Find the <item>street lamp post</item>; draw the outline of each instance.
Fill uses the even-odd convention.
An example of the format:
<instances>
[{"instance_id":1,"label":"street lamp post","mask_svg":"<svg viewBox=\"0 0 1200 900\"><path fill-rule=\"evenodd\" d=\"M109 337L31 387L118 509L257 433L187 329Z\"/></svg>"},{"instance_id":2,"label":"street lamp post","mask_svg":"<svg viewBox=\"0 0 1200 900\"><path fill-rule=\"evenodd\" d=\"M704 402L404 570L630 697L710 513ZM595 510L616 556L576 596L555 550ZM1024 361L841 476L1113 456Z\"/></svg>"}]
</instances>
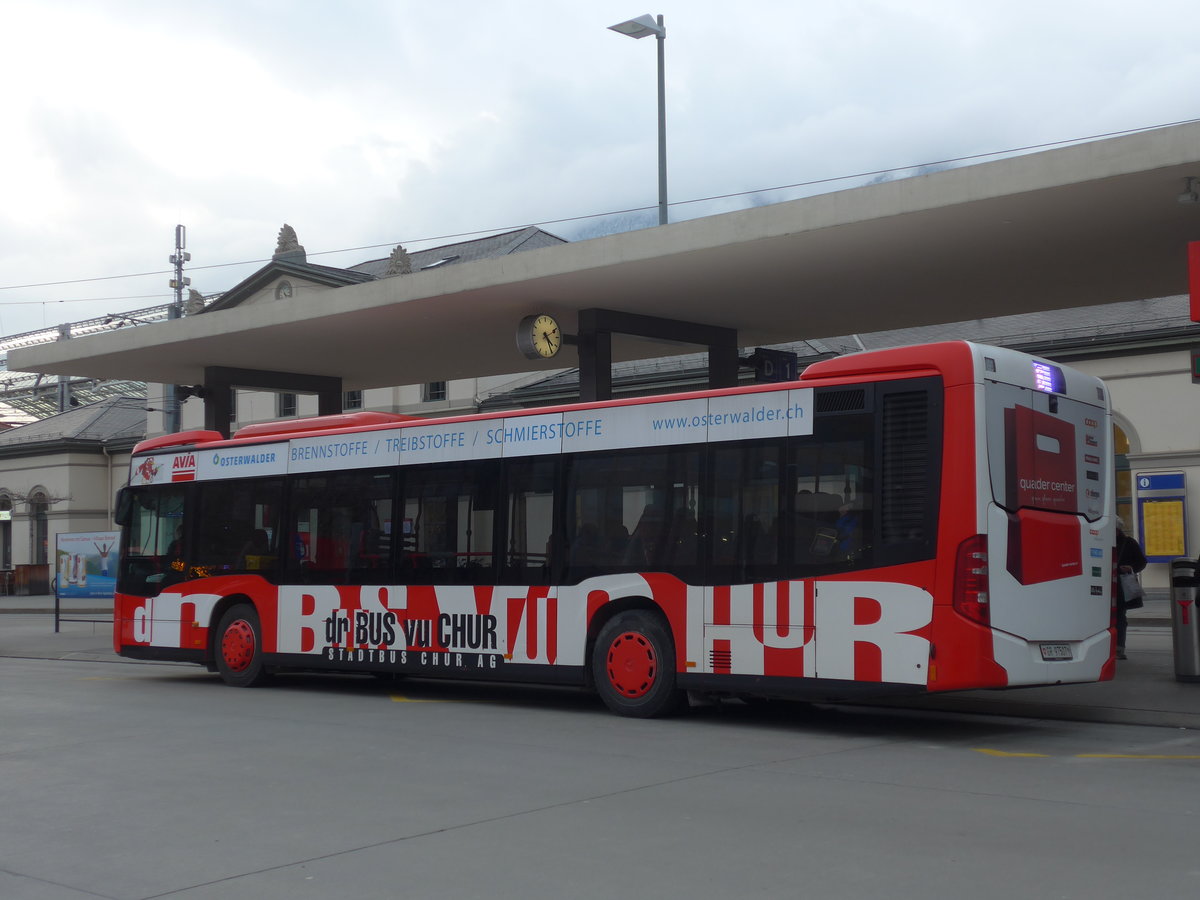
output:
<instances>
[{"instance_id":1,"label":"street lamp post","mask_svg":"<svg viewBox=\"0 0 1200 900\"><path fill-rule=\"evenodd\" d=\"M663 16L658 14L657 19L648 14L611 26L609 29L639 40L652 34L657 37L658 137L659 213L659 224L664 226L668 222L666 150L664 49L666 33Z\"/></svg>"}]
</instances>

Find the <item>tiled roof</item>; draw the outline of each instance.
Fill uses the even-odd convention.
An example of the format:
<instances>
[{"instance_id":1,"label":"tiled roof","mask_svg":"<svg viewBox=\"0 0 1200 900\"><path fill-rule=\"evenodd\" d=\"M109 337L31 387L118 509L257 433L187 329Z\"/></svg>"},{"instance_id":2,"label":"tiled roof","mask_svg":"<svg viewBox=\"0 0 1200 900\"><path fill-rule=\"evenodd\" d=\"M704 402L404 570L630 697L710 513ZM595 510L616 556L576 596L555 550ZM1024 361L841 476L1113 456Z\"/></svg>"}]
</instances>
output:
<instances>
[{"instance_id":1,"label":"tiled roof","mask_svg":"<svg viewBox=\"0 0 1200 900\"><path fill-rule=\"evenodd\" d=\"M455 264L503 256L518 252L566 243L564 239L534 226L529 226L518 230L424 250L409 251L414 273L442 262ZM379 279L386 275L390 257L366 261L351 267L351 271L366 273Z\"/></svg>"},{"instance_id":2,"label":"tiled roof","mask_svg":"<svg viewBox=\"0 0 1200 900\"><path fill-rule=\"evenodd\" d=\"M1171 329L1193 327L1200 333L1200 325L1190 322L1189 303L1186 294L1168 297L997 317L863 334L857 335L866 349L936 341L961 339L1004 346L1024 345L1047 342L1090 342L1099 337L1119 335L1129 336ZM861 348L855 346L853 335L828 339L824 342L846 352Z\"/></svg>"},{"instance_id":3,"label":"tiled roof","mask_svg":"<svg viewBox=\"0 0 1200 900\"><path fill-rule=\"evenodd\" d=\"M0 451L27 448L35 444L70 442L98 444L135 442L144 437L146 429L146 398L128 397L117 397L80 407L0 433Z\"/></svg>"}]
</instances>

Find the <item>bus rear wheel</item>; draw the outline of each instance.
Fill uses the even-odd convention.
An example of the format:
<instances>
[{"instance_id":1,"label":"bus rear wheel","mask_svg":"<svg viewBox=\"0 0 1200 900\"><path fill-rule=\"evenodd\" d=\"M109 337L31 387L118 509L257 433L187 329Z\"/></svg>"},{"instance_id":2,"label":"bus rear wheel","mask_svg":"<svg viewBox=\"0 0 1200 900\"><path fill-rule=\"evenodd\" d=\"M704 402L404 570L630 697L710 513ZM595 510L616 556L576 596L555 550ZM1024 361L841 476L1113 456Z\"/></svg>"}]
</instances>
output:
<instances>
[{"instance_id":1,"label":"bus rear wheel","mask_svg":"<svg viewBox=\"0 0 1200 900\"><path fill-rule=\"evenodd\" d=\"M229 686L250 687L263 683L267 676L263 663L261 627L258 615L251 604L237 604L226 611L221 618L216 631L215 657L217 669L221 677Z\"/></svg>"},{"instance_id":2,"label":"bus rear wheel","mask_svg":"<svg viewBox=\"0 0 1200 900\"><path fill-rule=\"evenodd\" d=\"M622 716L646 718L668 715L679 709L686 695L676 687L674 647L668 629L660 617L643 611L628 611L617 615L600 629L592 657L592 672L597 691L610 710Z\"/></svg>"}]
</instances>

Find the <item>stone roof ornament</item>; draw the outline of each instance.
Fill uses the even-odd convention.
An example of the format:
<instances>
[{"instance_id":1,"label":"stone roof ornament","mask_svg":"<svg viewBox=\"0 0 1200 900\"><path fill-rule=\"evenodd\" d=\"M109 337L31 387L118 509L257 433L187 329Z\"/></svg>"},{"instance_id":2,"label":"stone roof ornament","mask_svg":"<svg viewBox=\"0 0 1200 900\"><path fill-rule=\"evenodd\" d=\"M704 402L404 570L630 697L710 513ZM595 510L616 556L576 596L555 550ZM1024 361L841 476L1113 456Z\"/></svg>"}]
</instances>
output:
<instances>
[{"instance_id":1,"label":"stone roof ornament","mask_svg":"<svg viewBox=\"0 0 1200 900\"><path fill-rule=\"evenodd\" d=\"M306 253L304 247L299 242L295 230L289 225L285 223L279 231L276 250L273 255L273 259L284 259L292 261L306 262Z\"/></svg>"},{"instance_id":2,"label":"stone roof ornament","mask_svg":"<svg viewBox=\"0 0 1200 900\"><path fill-rule=\"evenodd\" d=\"M185 303L184 312L185 315L192 315L204 310L205 300L203 296L199 291L189 288L189 292L188 297Z\"/></svg>"},{"instance_id":3,"label":"stone roof ornament","mask_svg":"<svg viewBox=\"0 0 1200 900\"><path fill-rule=\"evenodd\" d=\"M384 277L389 277L398 275L411 274L413 270L411 257L405 248L401 245L397 245L392 252L389 258L388 266L386 271Z\"/></svg>"}]
</instances>

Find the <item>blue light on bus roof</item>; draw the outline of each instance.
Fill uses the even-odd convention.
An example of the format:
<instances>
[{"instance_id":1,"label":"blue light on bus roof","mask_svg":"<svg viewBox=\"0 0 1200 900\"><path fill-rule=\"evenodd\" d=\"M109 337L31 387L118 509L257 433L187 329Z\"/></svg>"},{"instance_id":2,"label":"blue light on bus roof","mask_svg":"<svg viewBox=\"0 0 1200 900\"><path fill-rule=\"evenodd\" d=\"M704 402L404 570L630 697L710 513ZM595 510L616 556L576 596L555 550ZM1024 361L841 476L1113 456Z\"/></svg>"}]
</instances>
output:
<instances>
[{"instance_id":1,"label":"blue light on bus roof","mask_svg":"<svg viewBox=\"0 0 1200 900\"><path fill-rule=\"evenodd\" d=\"M1059 367L1038 361L1032 361L1032 367L1034 378L1034 386L1037 390L1048 393L1065 393L1065 379L1062 371Z\"/></svg>"}]
</instances>

